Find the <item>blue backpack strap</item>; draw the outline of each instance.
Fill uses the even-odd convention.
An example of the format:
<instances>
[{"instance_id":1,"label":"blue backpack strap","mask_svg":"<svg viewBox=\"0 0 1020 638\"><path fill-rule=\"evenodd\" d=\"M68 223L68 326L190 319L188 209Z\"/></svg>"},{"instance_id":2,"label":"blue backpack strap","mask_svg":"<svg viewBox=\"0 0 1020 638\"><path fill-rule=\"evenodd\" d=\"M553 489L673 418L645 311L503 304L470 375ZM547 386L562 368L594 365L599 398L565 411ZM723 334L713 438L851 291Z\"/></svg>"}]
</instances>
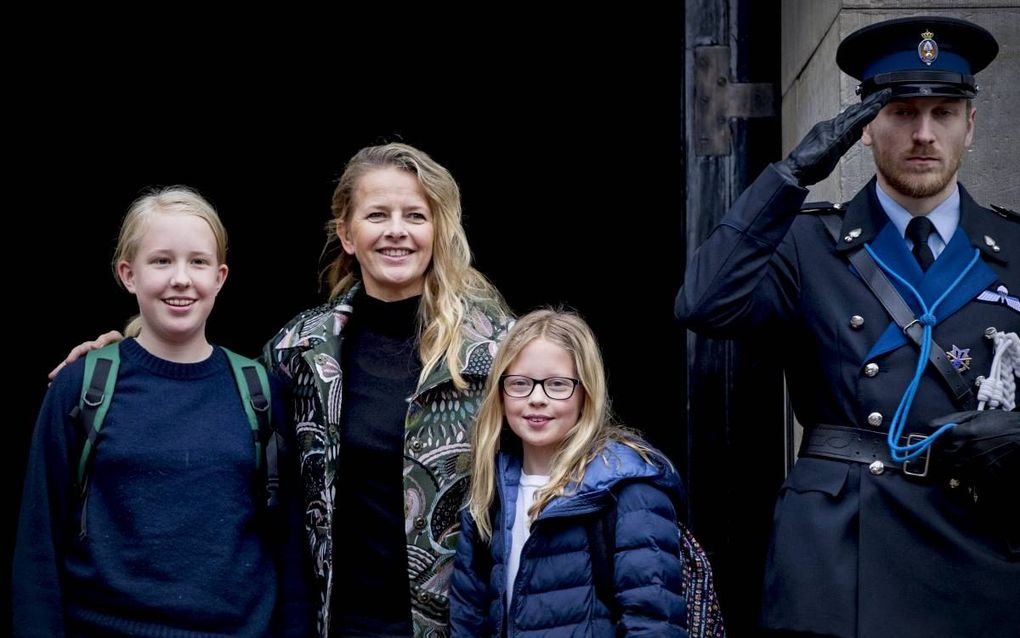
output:
<instances>
[{"instance_id":1,"label":"blue backpack strap","mask_svg":"<svg viewBox=\"0 0 1020 638\"><path fill-rule=\"evenodd\" d=\"M84 433L84 443L79 460L76 477L78 489L84 493L89 466L97 443L97 438L110 405L115 387L120 360L118 343L114 343L97 350L86 352L84 376L78 407L72 412L72 416L79 417Z\"/></svg>"},{"instance_id":2,"label":"blue backpack strap","mask_svg":"<svg viewBox=\"0 0 1020 638\"><path fill-rule=\"evenodd\" d=\"M252 432L256 453L256 470L265 470L266 504L270 507L277 505L279 498L279 456L281 444L279 437L272 427L271 416L271 393L269 387L268 376L264 367L256 361L237 354L226 348L222 348L228 357Z\"/></svg>"}]
</instances>

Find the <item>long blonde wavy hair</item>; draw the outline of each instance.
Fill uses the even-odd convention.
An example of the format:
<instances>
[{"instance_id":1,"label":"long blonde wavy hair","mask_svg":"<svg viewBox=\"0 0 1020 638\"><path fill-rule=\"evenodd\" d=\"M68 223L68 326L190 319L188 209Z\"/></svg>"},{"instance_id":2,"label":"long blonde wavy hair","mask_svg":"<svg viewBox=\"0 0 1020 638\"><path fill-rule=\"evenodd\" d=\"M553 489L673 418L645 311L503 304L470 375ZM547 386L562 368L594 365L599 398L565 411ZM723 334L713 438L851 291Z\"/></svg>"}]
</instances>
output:
<instances>
[{"instance_id":1,"label":"long blonde wavy hair","mask_svg":"<svg viewBox=\"0 0 1020 638\"><path fill-rule=\"evenodd\" d=\"M422 151L401 142L362 148L348 163L334 191L331 206L333 217L326 225L327 239L325 254L336 247L338 224L345 223L355 207L355 195L360 179L372 171L393 167L414 175L422 187L433 216L434 242L431 262L425 272L422 300L418 312L418 332L419 356L423 365L420 380L424 380L444 359L457 388L464 389L467 385L460 372L461 326L471 302L489 304L510 314L500 294L484 276L471 265L471 253L463 226L460 191L450 172ZM323 273L333 300L348 291L361 277L356 258L341 249Z\"/></svg>"},{"instance_id":2,"label":"long blonde wavy hair","mask_svg":"<svg viewBox=\"0 0 1020 638\"><path fill-rule=\"evenodd\" d=\"M219 216L213 206L192 187L178 185L166 187L153 187L137 198L131 205L122 222L112 263L114 277L120 287L125 287L118 273L118 264L122 261L132 262L137 254L138 248L152 218L159 214L185 214L199 217L208 224L213 233L216 244L216 255L218 264L226 263L227 245L227 232ZM136 337L141 333L142 323L138 315L130 319L124 330L125 337Z\"/></svg>"},{"instance_id":3,"label":"long blonde wavy hair","mask_svg":"<svg viewBox=\"0 0 1020 638\"><path fill-rule=\"evenodd\" d=\"M496 496L497 467L496 456L504 445L515 449L520 442L507 425L500 379L526 346L539 338L561 347L571 355L576 366L582 401L577 423L567 433L553 457L549 483L535 493L535 502L529 510L529 515L533 520L554 497L564 495L571 484L581 484L587 465L602 452L610 441L618 441L634 449L647 461L658 455L639 438L636 433L615 423L611 412L603 360L595 337L587 323L574 312L541 308L518 319L499 349L489 375L480 409L472 435L472 455L473 475L468 505L483 540L491 539L494 524L490 519L490 508Z\"/></svg>"}]
</instances>

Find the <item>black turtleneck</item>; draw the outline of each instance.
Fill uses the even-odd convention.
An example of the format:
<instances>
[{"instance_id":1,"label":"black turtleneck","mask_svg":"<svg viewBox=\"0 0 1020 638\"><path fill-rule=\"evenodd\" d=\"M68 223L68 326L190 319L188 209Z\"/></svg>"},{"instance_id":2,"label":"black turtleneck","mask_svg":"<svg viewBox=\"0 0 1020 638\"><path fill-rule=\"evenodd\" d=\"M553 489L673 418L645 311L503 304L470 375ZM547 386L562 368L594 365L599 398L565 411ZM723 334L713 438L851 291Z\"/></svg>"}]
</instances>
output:
<instances>
[{"instance_id":1,"label":"black turtleneck","mask_svg":"<svg viewBox=\"0 0 1020 638\"><path fill-rule=\"evenodd\" d=\"M332 637L377 636L396 637L412 635L404 521L403 482L403 446L407 400L414 392L421 369L415 331L420 296L388 303L361 293L354 298L352 315L344 329L342 347L343 393L340 422L340 447L337 466L334 525Z\"/></svg>"}]
</instances>

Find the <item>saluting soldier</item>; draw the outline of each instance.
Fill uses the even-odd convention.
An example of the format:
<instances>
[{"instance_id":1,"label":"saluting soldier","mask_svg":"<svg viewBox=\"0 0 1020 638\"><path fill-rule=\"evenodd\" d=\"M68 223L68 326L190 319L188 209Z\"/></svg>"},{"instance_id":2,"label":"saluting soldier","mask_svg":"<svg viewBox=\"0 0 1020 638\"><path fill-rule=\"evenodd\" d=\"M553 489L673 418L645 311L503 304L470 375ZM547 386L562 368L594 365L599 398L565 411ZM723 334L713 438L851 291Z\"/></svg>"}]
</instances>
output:
<instances>
[{"instance_id":1,"label":"saluting soldier","mask_svg":"<svg viewBox=\"0 0 1020 638\"><path fill-rule=\"evenodd\" d=\"M888 21L861 28L840 44L836 59L841 69L858 80L862 100L832 120L819 123L785 160L771 165L748 188L694 256L676 301L676 317L699 334L727 338L757 333L775 343L797 343L797 356L785 362L789 393L804 435L799 457L777 500L763 592L762 626L785 636L802 634L848 637L1017 636L1020 629L1020 538L1016 526L1020 456L1020 414L1016 410L1016 377L1020 372L1020 223L1012 210L979 206L958 181L958 172L975 127L976 74L994 60L999 46L989 31L961 19L922 17ZM878 174L847 204L803 207L809 186L826 177L859 138L873 152Z\"/></svg>"}]
</instances>

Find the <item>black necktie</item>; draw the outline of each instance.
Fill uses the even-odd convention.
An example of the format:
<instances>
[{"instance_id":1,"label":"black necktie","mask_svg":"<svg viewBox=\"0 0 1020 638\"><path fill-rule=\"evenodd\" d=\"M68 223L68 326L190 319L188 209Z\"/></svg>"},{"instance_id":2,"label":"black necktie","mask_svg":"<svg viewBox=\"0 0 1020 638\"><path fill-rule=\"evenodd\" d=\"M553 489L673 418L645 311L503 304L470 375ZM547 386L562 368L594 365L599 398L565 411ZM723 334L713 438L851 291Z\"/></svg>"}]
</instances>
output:
<instances>
[{"instance_id":1,"label":"black necktie","mask_svg":"<svg viewBox=\"0 0 1020 638\"><path fill-rule=\"evenodd\" d=\"M919 264L922 271L926 271L935 260L933 253L928 244L928 239L933 231L933 224L924 216L918 216L911 219L906 228L905 236L913 242L912 253Z\"/></svg>"}]
</instances>

